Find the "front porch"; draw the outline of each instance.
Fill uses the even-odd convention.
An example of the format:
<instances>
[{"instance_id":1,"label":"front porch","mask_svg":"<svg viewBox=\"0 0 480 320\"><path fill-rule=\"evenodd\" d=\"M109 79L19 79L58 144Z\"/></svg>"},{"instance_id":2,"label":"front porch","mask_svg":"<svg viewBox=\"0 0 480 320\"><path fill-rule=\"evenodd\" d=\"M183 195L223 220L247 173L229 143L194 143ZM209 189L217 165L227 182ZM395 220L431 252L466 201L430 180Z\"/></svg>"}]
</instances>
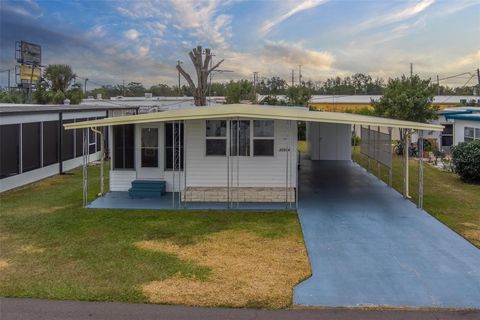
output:
<instances>
[{"instance_id":1,"label":"front porch","mask_svg":"<svg viewBox=\"0 0 480 320\"><path fill-rule=\"evenodd\" d=\"M127 192L119 191L111 191L93 201L86 208L99 209L141 209L164 210L181 210L185 209L200 210L249 210L262 211L295 209L295 203L288 204L284 202L212 202L180 202L178 192L172 193L170 192L162 196L151 198L131 198Z\"/></svg>"}]
</instances>

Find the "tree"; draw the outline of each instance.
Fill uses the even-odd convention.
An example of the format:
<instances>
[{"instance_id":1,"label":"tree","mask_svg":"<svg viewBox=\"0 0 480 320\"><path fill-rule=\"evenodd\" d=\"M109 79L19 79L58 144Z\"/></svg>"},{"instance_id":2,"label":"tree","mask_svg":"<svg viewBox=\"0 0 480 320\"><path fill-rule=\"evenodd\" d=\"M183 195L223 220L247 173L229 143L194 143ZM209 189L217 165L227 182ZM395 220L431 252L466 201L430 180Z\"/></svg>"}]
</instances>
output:
<instances>
[{"instance_id":1,"label":"tree","mask_svg":"<svg viewBox=\"0 0 480 320\"><path fill-rule=\"evenodd\" d=\"M389 79L387 87L385 88L384 95L377 101L372 101L375 114L382 117L419 122L425 122L437 118L437 114L438 106L432 105L435 90L431 83L430 79L424 81L417 75L410 77L403 75L401 78ZM402 140L405 132L400 129L400 136Z\"/></svg>"},{"instance_id":2,"label":"tree","mask_svg":"<svg viewBox=\"0 0 480 320\"><path fill-rule=\"evenodd\" d=\"M292 86L287 89L287 94L288 104L294 106L307 106L309 101L311 97L311 92L309 88L304 86Z\"/></svg>"},{"instance_id":3,"label":"tree","mask_svg":"<svg viewBox=\"0 0 480 320\"><path fill-rule=\"evenodd\" d=\"M208 92L208 78L211 72L217 68L224 61L223 59L212 67L211 68L212 57L211 50L207 47L203 53L202 46L198 45L197 48L193 48L189 53L189 56L195 68L197 76L197 84L196 87L191 77L188 73L184 71L180 64L177 64L176 68L182 75L188 83L193 94L196 106L206 106L206 96ZM205 59L203 57L205 53Z\"/></svg>"},{"instance_id":4,"label":"tree","mask_svg":"<svg viewBox=\"0 0 480 320\"><path fill-rule=\"evenodd\" d=\"M247 80L240 80L238 81L231 81L226 85L225 94L225 99L228 104L234 103L238 103L242 100L253 100L254 98L252 92L253 86L251 82Z\"/></svg>"},{"instance_id":5,"label":"tree","mask_svg":"<svg viewBox=\"0 0 480 320\"><path fill-rule=\"evenodd\" d=\"M65 94L67 90L76 76L73 72L71 67L69 65L61 64L53 64L49 65L45 68L44 77L47 82L50 88L54 91L60 91Z\"/></svg>"}]
</instances>

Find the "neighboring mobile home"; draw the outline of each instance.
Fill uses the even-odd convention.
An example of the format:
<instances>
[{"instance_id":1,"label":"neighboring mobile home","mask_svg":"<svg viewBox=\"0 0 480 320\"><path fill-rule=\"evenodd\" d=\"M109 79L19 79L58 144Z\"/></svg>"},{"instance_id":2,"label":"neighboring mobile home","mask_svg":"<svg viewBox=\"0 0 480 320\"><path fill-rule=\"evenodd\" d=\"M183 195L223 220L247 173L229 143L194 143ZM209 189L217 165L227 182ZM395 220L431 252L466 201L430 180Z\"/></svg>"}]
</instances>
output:
<instances>
[{"instance_id":1,"label":"neighboring mobile home","mask_svg":"<svg viewBox=\"0 0 480 320\"><path fill-rule=\"evenodd\" d=\"M83 148L82 131L64 131L63 124L99 119L136 113L136 108L119 106L54 105L0 104L0 192L5 191L28 184L53 175L61 173L82 165ZM99 135L90 131L88 145L91 156L89 161L97 161L101 156Z\"/></svg>"},{"instance_id":2,"label":"neighboring mobile home","mask_svg":"<svg viewBox=\"0 0 480 320\"><path fill-rule=\"evenodd\" d=\"M223 105L221 106L198 107L75 123L65 125L66 129L84 129L84 135L88 134L89 128L108 127L111 160L110 181L110 191L130 192L131 197L159 197L166 192L174 192L182 203L195 202L275 202L296 203L299 183L297 176L298 161L297 142L297 122L308 122L310 144L315 150L311 158L322 160L350 160L351 124L375 127L372 132L378 127L393 128L408 128L421 131L442 130L442 126L343 113L319 112L297 107L278 107L255 105Z\"/></svg>"}]
</instances>

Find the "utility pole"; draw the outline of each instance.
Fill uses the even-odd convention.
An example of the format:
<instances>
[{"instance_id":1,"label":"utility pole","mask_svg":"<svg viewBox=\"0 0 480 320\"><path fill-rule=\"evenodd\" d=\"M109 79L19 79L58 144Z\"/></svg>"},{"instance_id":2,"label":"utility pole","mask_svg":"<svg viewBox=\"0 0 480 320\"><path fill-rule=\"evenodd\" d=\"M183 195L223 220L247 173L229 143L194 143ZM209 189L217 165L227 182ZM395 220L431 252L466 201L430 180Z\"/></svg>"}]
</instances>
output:
<instances>
[{"instance_id":1,"label":"utility pole","mask_svg":"<svg viewBox=\"0 0 480 320\"><path fill-rule=\"evenodd\" d=\"M414 77L413 76L413 63L410 63L410 78Z\"/></svg>"},{"instance_id":2,"label":"utility pole","mask_svg":"<svg viewBox=\"0 0 480 320\"><path fill-rule=\"evenodd\" d=\"M183 95L182 94L181 87L181 79L180 75L181 77L180 71L178 71L178 88L179 96ZM178 65L177 69L180 69L178 68L183 62L179 60L178 60L177 61L177 67Z\"/></svg>"},{"instance_id":3,"label":"utility pole","mask_svg":"<svg viewBox=\"0 0 480 320\"><path fill-rule=\"evenodd\" d=\"M258 72L253 72L253 91L255 102L257 101L256 88L256 84L257 80Z\"/></svg>"},{"instance_id":4,"label":"utility pole","mask_svg":"<svg viewBox=\"0 0 480 320\"><path fill-rule=\"evenodd\" d=\"M87 81L90 79L86 78L85 77L84 84L84 94L86 97L87 89Z\"/></svg>"},{"instance_id":5,"label":"utility pole","mask_svg":"<svg viewBox=\"0 0 480 320\"><path fill-rule=\"evenodd\" d=\"M294 69L292 69L291 82L291 86L294 87Z\"/></svg>"},{"instance_id":6,"label":"utility pole","mask_svg":"<svg viewBox=\"0 0 480 320\"><path fill-rule=\"evenodd\" d=\"M11 77L10 73L10 69L8 69L8 91L10 91L11 86L10 79L10 75Z\"/></svg>"},{"instance_id":7,"label":"utility pole","mask_svg":"<svg viewBox=\"0 0 480 320\"><path fill-rule=\"evenodd\" d=\"M437 73L437 95L440 96L440 85L439 80L439 76Z\"/></svg>"},{"instance_id":8,"label":"utility pole","mask_svg":"<svg viewBox=\"0 0 480 320\"><path fill-rule=\"evenodd\" d=\"M301 69L302 65L300 63L299 68L299 85L302 85L302 80Z\"/></svg>"}]
</instances>

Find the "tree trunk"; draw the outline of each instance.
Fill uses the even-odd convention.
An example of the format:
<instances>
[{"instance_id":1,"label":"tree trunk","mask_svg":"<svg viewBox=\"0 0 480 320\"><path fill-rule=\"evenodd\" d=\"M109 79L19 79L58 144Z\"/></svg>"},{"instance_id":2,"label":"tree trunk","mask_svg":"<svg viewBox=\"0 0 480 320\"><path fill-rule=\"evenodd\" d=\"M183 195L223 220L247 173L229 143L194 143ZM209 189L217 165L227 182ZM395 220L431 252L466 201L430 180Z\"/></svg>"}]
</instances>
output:
<instances>
[{"instance_id":1,"label":"tree trunk","mask_svg":"<svg viewBox=\"0 0 480 320\"><path fill-rule=\"evenodd\" d=\"M211 72L217 68L224 61L223 59L214 66L210 68L208 67L211 65L212 57L211 50L208 48L205 49L205 60L203 56L202 46L198 46L192 49L193 50L189 52L189 56L195 68L197 76L197 84L196 87L190 75L186 72L183 69L178 63L176 67L177 69L187 81L192 92L193 92L194 100L196 106L205 106L207 103L206 95L208 91L208 78Z\"/></svg>"}]
</instances>

